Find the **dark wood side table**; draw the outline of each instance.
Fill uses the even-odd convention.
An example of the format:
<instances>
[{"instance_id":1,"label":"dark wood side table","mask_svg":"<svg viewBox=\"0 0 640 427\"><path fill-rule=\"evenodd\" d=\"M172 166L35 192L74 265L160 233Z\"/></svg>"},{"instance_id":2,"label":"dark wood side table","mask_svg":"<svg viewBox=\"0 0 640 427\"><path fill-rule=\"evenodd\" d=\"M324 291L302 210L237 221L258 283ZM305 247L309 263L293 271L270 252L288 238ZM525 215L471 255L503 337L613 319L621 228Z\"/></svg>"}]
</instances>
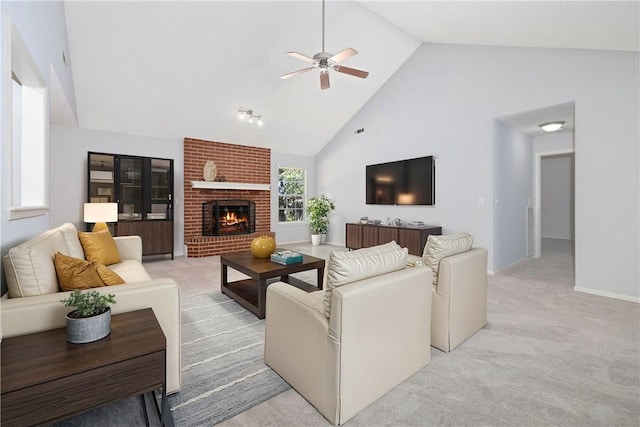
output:
<instances>
[{"instance_id":1,"label":"dark wood side table","mask_svg":"<svg viewBox=\"0 0 640 427\"><path fill-rule=\"evenodd\" d=\"M66 338L66 328L62 328L4 339L1 343L1 420L3 427L14 426L25 426L54 422L99 406L132 396L143 395L162 388L161 419L164 425L173 425L166 396L166 339L151 308L112 316L111 334L101 340L85 344L70 344Z\"/></svg>"},{"instance_id":2,"label":"dark wood side table","mask_svg":"<svg viewBox=\"0 0 640 427\"><path fill-rule=\"evenodd\" d=\"M307 292L322 290L325 264L325 260L304 254L302 262L287 265L283 265L273 262L269 259L259 259L254 257L250 251L221 255L221 290L223 294L227 295L262 320L265 316L267 280L279 276L281 281L297 287ZM317 269L317 287L295 278L288 276L294 273ZM228 283L228 266L250 277L251 278ZM286 249L278 248L278 252Z\"/></svg>"}]
</instances>

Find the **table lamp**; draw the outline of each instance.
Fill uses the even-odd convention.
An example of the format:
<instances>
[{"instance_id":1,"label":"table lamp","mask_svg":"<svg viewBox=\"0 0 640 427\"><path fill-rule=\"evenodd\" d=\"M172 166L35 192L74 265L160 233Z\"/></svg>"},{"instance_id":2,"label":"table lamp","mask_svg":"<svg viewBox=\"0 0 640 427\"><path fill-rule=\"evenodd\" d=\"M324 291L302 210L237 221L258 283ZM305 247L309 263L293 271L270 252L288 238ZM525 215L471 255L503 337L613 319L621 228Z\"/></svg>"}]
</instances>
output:
<instances>
[{"instance_id":1,"label":"table lamp","mask_svg":"<svg viewBox=\"0 0 640 427\"><path fill-rule=\"evenodd\" d=\"M84 222L89 223L95 223L92 231L96 232L108 229L107 222L117 222L118 216L118 203L84 203Z\"/></svg>"}]
</instances>

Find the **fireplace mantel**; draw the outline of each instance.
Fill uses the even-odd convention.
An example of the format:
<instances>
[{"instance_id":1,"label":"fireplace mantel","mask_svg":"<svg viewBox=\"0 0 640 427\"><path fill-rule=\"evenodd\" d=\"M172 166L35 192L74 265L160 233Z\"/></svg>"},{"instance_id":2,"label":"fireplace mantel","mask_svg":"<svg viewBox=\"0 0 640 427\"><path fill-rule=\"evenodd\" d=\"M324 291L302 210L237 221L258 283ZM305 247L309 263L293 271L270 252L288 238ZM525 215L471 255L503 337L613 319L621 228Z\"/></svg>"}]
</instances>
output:
<instances>
[{"instance_id":1,"label":"fireplace mantel","mask_svg":"<svg viewBox=\"0 0 640 427\"><path fill-rule=\"evenodd\" d=\"M240 183L228 182L219 182L197 181L192 181L192 188L209 189L236 190L246 190L267 191L271 189L271 184Z\"/></svg>"}]
</instances>

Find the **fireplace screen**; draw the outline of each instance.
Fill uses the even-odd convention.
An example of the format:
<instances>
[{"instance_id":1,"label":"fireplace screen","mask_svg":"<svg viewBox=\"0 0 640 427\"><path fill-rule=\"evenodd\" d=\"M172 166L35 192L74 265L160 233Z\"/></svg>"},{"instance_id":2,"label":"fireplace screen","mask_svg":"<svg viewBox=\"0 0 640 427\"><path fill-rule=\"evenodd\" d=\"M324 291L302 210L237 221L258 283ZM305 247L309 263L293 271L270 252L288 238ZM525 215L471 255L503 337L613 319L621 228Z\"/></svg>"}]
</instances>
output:
<instances>
[{"instance_id":1,"label":"fireplace screen","mask_svg":"<svg viewBox=\"0 0 640 427\"><path fill-rule=\"evenodd\" d=\"M255 203L247 200L217 200L203 203L203 221L202 234L205 236L220 236L240 234L247 234L255 232Z\"/></svg>"}]
</instances>

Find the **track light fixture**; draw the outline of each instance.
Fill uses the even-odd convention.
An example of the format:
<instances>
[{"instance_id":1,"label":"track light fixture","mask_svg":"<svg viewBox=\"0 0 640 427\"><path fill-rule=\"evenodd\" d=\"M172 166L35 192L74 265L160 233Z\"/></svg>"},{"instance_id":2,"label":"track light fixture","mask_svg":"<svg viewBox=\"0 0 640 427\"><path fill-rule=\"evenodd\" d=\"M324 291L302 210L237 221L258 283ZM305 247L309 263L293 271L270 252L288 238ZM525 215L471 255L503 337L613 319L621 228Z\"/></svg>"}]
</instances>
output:
<instances>
[{"instance_id":1,"label":"track light fixture","mask_svg":"<svg viewBox=\"0 0 640 427\"><path fill-rule=\"evenodd\" d=\"M256 122L257 126L262 126L263 124L262 116L260 115L255 115L252 109L247 110L239 109L238 112L238 119L241 121L245 121L243 120L247 119L248 123L252 123Z\"/></svg>"}]
</instances>

